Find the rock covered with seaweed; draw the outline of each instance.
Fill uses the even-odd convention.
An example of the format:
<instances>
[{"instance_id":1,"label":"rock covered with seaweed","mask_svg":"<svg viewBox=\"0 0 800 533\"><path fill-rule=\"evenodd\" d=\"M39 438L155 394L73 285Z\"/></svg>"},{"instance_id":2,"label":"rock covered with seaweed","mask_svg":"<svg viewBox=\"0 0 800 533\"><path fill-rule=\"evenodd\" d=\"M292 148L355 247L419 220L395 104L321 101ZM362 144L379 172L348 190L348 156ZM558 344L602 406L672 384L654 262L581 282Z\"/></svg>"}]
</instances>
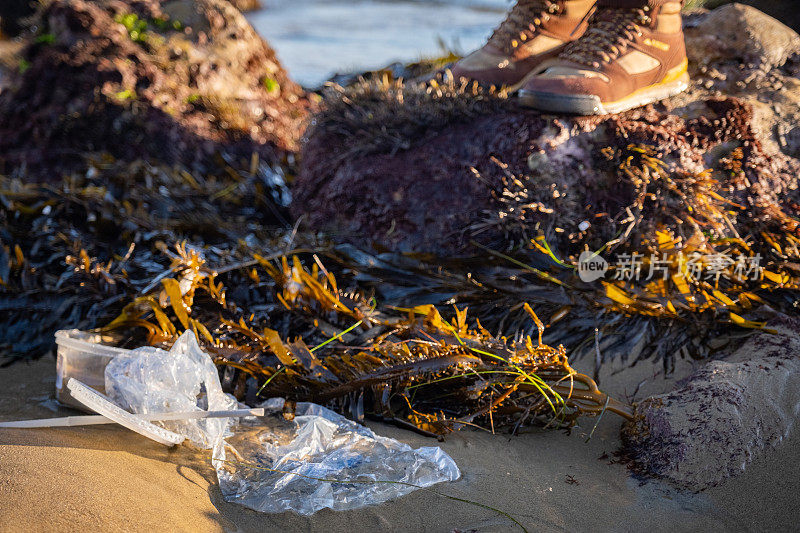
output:
<instances>
[{"instance_id":1,"label":"rock covered with seaweed","mask_svg":"<svg viewBox=\"0 0 800 533\"><path fill-rule=\"evenodd\" d=\"M598 359L659 354L667 360L677 354L704 357L735 339L735 330L763 327L758 309L765 305L791 313L800 283L796 266L800 257L796 118L800 115L800 39L794 31L752 8L732 5L686 17L688 48L710 47L717 32L740 32L738 39L705 62L695 53L689 62L694 82L689 91L662 103L603 118L551 116L520 108L507 95L452 81L446 74L423 84L382 79L331 89L306 134L300 174L293 187L295 215L303 214L312 227L332 230L338 237L380 251L415 252L414 259L438 262L418 252L477 257L463 262L474 284L469 292L479 301L509 301L508 309L519 309L523 301L531 302L542 315L549 317L546 341ZM609 264L606 276L587 282L578 275L580 255L597 252ZM520 314L506 316L497 326L516 331ZM459 292L460 303L471 299Z\"/></svg>"},{"instance_id":2,"label":"rock covered with seaweed","mask_svg":"<svg viewBox=\"0 0 800 533\"><path fill-rule=\"evenodd\" d=\"M633 459L636 470L665 479L692 490L701 490L741 473L750 462L778 444L792 432L800 407L800 344L798 320L783 316L770 322L771 331L758 334L729 356L708 363L686 380L684 384L672 392L647 398L636 407L634 418L622 428L628 455Z\"/></svg>"},{"instance_id":3,"label":"rock covered with seaweed","mask_svg":"<svg viewBox=\"0 0 800 533\"><path fill-rule=\"evenodd\" d=\"M284 183L309 104L303 91L287 77L271 48L256 34L239 12L223 0L106 0L99 2L56 0L45 5L22 37L29 44L13 61L14 71L3 77L0 99L0 299L3 311L0 341L5 361L44 354L53 346L53 331L66 327L91 328L109 321L133 293L151 286L152 278L169 266L166 245L188 239L200 246L222 246L207 253L215 257L241 257L238 246L260 244L262 250L282 241L283 228L290 225L287 207L290 196Z\"/></svg>"},{"instance_id":4,"label":"rock covered with seaweed","mask_svg":"<svg viewBox=\"0 0 800 533\"><path fill-rule=\"evenodd\" d=\"M236 9L223 0L104 0L98 3L81 0L56 0L45 6L31 29L30 46L23 52L18 74L10 79L0 98L0 170L7 174L24 170L26 178L44 179L82 166L86 154L104 152L128 162L140 158L193 168L207 165L219 151L249 158L254 153L268 162L278 162L296 149L308 103L302 90L290 80L272 51Z\"/></svg>"},{"instance_id":5,"label":"rock covered with seaweed","mask_svg":"<svg viewBox=\"0 0 800 533\"><path fill-rule=\"evenodd\" d=\"M379 81L331 91L324 110L314 118L303 153L303 168L295 186L294 213L306 215L313 226L337 230L354 241L405 251L453 252L466 250L471 239L508 247L517 231L523 242L543 231L552 243L574 242L576 250L606 238L596 234L608 228L603 219L612 218L632 205L637 195L635 182L615 170L631 145L650 147L672 176L711 171L718 191L737 190L731 201L767 196L778 207L795 197L798 163L786 138L800 109L800 93L796 84L800 36L779 22L751 8L730 4L705 15L689 17L687 33L696 83L688 94L617 116L598 118L553 117L518 108L512 99L452 80L425 85ZM746 179L755 189L743 190L726 175L731 157L740 161ZM589 221L595 229L578 236L582 221ZM714 46L723 40L729 47ZM565 233L554 236L554 227Z\"/></svg>"}]
</instances>

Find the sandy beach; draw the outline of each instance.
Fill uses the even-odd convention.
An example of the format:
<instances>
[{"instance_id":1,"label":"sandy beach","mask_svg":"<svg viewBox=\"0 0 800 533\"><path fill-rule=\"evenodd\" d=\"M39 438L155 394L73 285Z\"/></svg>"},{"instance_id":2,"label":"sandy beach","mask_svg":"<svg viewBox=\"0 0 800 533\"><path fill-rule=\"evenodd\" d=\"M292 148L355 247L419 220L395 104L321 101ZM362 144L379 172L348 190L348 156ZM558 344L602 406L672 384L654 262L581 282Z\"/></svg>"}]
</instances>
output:
<instances>
[{"instance_id":1,"label":"sandy beach","mask_svg":"<svg viewBox=\"0 0 800 533\"><path fill-rule=\"evenodd\" d=\"M207 451L161 445L115 424L59 429L0 429L0 532L103 531L401 531L406 532L797 531L800 514L800 432L791 429L800 414L800 186L800 35L779 21L741 4L688 12L621 8L598 14L594 37L621 33L608 45L654 48L638 74L616 67L627 95L566 94L552 101L580 103L570 113L612 111L623 101L633 109L607 117L573 117L516 96L445 76L430 79L453 55L479 47L513 2L502 0L342 0L272 1L246 18L224 0L49 0L19 40L0 44L0 364L0 422L82 414L55 401L56 363L51 344L55 330L111 328L115 346L171 345L182 331L194 331L219 367L224 388L254 406L262 390L299 399L338 400L340 410L396 414L390 394L415 388L404 417L422 429L448 423L415 416L414 408L461 420L509 406L525 417L549 408L533 391L532 372L558 384L574 370L594 377L594 358L604 363L597 382L604 393L638 408L626 434L649 442L628 447L641 469L675 480L695 470L716 481L745 463L741 472L699 493L635 473L621 456L623 419L609 411L565 431L526 426L518 436L468 428L440 442L394 426L368 422L372 431L416 447L440 445L460 468L462 478L357 511L265 514L225 501ZM312 91L334 73L384 66L402 60L319 93ZM593 388L564 404L578 409L614 405ZM521 40L529 38L548 12L526 14ZM590 263L601 278L582 279L584 256L594 249ZM591 37L586 46L605 63L616 62ZM618 357L650 352L654 359L631 366ZM207 382L187 397L205 403L212 395ZM560 40L523 60L555 56ZM773 320L787 331L750 337ZM664 458L677 459L660 470L641 465ZM664 28L679 47L651 38ZM516 50L517 31L499 33ZM493 67L504 69L516 56L510 53ZM579 70L577 75L603 79L605 73ZM10 19L5 1L0 10L4 28Z\"/></svg>"},{"instance_id":2,"label":"sandy beach","mask_svg":"<svg viewBox=\"0 0 800 533\"><path fill-rule=\"evenodd\" d=\"M0 430L0 531L116 531L268 531L275 530L308 531L388 530L393 531L511 531L515 527L507 518L488 510L446 498L425 490L384 504L352 512L322 511L308 518L290 513L275 515L261 514L224 501L206 455L182 446L171 450L121 428L109 426L44 430ZM434 486L435 493L472 500L510 513L530 531L687 531L786 531L794 529L800 506L797 495L800 484L800 437L795 435L764 456L755 460L742 475L699 494L677 490L663 483L632 476L624 465L612 462L619 447L620 418L609 415L602 419L589 443L585 441L596 420L587 419L570 433L533 429L517 437L466 430L451 436L441 445L455 460L464 475L458 482ZM76 413L57 405L53 397L56 364L47 356L35 362L15 364L0 371L0 420L64 416ZM668 381L659 375L659 366L640 365L607 378L614 394L623 398L647 378L636 397L666 390L692 367L685 362ZM377 433L419 446L435 444L431 440L390 426L370 424ZM606 378L616 371L610 366L603 371Z\"/></svg>"}]
</instances>

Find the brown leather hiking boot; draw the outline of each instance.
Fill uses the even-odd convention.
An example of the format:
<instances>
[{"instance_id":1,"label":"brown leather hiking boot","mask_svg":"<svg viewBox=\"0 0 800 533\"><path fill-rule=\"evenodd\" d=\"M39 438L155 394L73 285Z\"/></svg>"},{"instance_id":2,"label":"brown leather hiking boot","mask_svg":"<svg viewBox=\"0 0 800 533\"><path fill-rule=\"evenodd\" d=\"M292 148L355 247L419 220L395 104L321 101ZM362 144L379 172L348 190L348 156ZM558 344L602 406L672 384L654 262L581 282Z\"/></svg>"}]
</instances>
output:
<instances>
[{"instance_id":1,"label":"brown leather hiking boot","mask_svg":"<svg viewBox=\"0 0 800 533\"><path fill-rule=\"evenodd\" d=\"M570 42L581 36L586 29L597 0L518 0L503 23L496 29L485 46L460 60L451 69L455 79L465 78L476 81L485 86L505 87L511 91L517 90L526 80L531 71L545 60L553 58Z\"/></svg>"},{"instance_id":2,"label":"brown leather hiking boot","mask_svg":"<svg viewBox=\"0 0 800 533\"><path fill-rule=\"evenodd\" d=\"M598 10L583 37L568 45L557 58L540 66L520 90L519 97L522 104L544 111L588 115L616 113L657 101L682 92L688 87L687 59L682 28L681 1L657 0L598 0Z\"/></svg>"}]
</instances>

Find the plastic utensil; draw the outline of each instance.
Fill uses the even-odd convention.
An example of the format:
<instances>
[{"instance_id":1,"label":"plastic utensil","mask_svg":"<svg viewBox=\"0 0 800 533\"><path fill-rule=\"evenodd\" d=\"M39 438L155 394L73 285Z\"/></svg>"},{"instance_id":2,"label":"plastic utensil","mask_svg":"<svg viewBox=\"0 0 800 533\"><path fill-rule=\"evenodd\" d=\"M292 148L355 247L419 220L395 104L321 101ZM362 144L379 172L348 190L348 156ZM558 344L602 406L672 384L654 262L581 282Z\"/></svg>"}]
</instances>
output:
<instances>
[{"instance_id":1,"label":"plastic utensil","mask_svg":"<svg viewBox=\"0 0 800 533\"><path fill-rule=\"evenodd\" d=\"M88 415L86 416L73 416L56 418L0 422L0 428L38 428L61 427L70 427L109 424L116 422L101 415ZM256 416L264 416L265 411L264 407L254 409L244 409L221 411L198 411L142 414L134 415L138 419L146 421L157 421L180 420L211 418L232 418Z\"/></svg>"},{"instance_id":2,"label":"plastic utensil","mask_svg":"<svg viewBox=\"0 0 800 533\"><path fill-rule=\"evenodd\" d=\"M70 378L67 385L72 397L90 409L127 428L162 444L169 446L180 444L184 440L182 436L157 426L134 415L122 409L108 400L105 396L74 378Z\"/></svg>"}]
</instances>

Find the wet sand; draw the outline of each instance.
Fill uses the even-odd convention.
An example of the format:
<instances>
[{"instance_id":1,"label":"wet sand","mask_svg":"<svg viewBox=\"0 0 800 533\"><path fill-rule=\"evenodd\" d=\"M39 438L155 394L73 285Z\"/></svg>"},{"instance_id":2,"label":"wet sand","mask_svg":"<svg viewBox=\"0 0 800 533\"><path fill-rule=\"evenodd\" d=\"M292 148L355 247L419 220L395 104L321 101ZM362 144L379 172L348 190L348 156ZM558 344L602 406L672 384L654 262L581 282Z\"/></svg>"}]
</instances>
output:
<instances>
[{"instance_id":1,"label":"wet sand","mask_svg":"<svg viewBox=\"0 0 800 533\"><path fill-rule=\"evenodd\" d=\"M40 430L0 430L0 531L84 531L89 530L162 531L354 531L377 530L410 531L512 531L513 523L499 514L423 491L368 509L345 512L322 511L309 518L293 514L265 515L223 501L206 455L181 447L171 450L115 426ZM472 500L509 512L530 531L686 531L795 530L800 509L800 437L795 435L753 463L744 474L699 494L677 490L661 482L632 477L624 465L612 462L619 445L620 419L606 414L588 444L586 439L596 420L590 419L570 433L532 429L517 438L468 430L450 437L442 446L456 461L464 476L456 483L435 485L435 492ZM76 412L57 406L53 399L55 359L45 358L37 362L16 364L0 371L0 420L68 416ZM658 374L659 366L638 366L610 377L613 368L604 369L602 384L622 399L647 378L636 397L663 391L673 385ZM431 440L393 427L371 424L374 431L418 446L434 444ZM692 368L685 362L675 375L679 378Z\"/></svg>"}]
</instances>

